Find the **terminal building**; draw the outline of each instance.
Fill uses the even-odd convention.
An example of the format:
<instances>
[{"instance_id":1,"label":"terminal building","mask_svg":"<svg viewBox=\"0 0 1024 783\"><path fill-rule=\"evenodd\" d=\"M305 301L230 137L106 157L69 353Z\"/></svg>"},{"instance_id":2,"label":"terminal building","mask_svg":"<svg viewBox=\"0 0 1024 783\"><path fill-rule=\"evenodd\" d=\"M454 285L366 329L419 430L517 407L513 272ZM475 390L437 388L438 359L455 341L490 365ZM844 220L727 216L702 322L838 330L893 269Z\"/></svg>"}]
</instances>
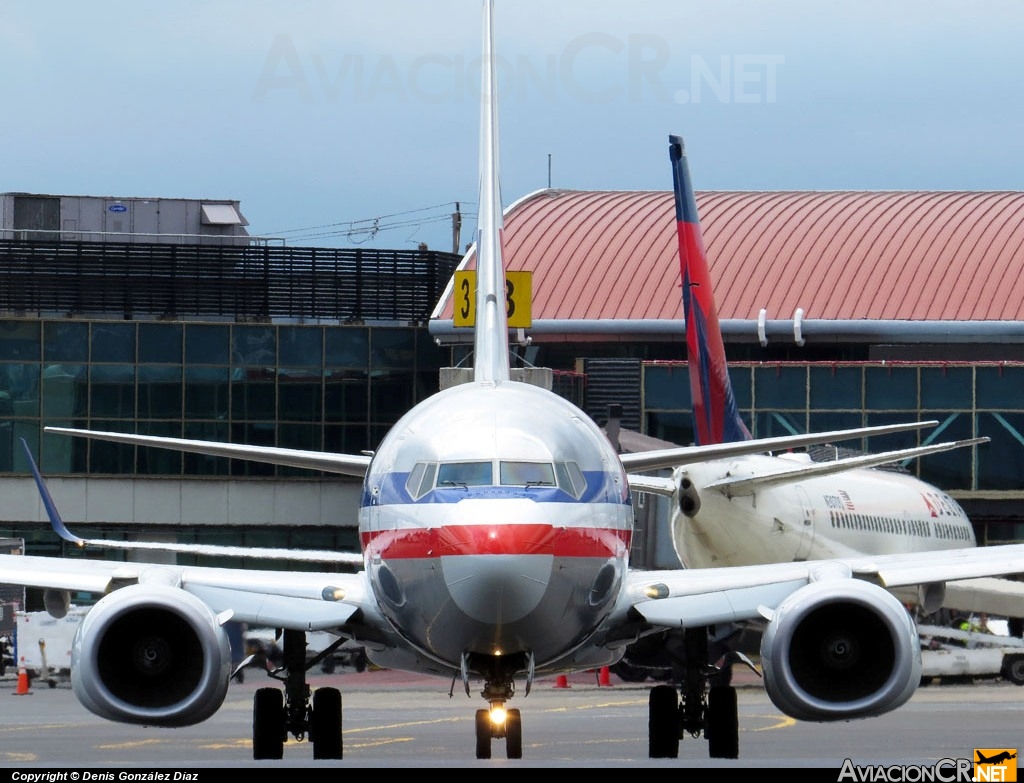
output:
<instances>
[{"instance_id":1,"label":"terminal building","mask_svg":"<svg viewBox=\"0 0 1024 783\"><path fill-rule=\"evenodd\" d=\"M439 389L445 369L472 362L470 331L453 324L450 280L472 257L437 251L297 247L250 234L238 201L54 196L0 193L0 521L0 537L24 538L26 553L79 555L50 531L21 442L35 454L67 524L85 538L133 538L255 546L357 549L358 481L268 465L42 434L51 425L346 452L369 451L407 409ZM872 451L988 435L989 444L928 456L903 467L955 496L972 517L980 544L1024 542L1024 192L701 192L697 197L734 387L742 414L755 436L936 419L936 428L846 446ZM554 387L604 425L614 408L616 428L651 442L690 443L689 392L672 192L540 191L523 198L506 210L505 257L509 270L532 272L532 324L511 334L517 366L549 369ZM659 567L670 565L656 525L640 508L634 561Z\"/></svg>"}]
</instances>

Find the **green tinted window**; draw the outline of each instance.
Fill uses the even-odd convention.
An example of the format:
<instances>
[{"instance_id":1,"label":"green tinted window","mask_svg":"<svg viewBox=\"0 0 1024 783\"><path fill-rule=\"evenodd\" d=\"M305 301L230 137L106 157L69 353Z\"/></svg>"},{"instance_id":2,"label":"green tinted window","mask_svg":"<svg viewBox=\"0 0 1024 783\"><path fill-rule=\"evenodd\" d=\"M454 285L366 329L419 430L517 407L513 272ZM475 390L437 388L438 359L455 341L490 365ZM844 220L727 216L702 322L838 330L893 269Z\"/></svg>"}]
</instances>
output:
<instances>
[{"instance_id":1,"label":"green tinted window","mask_svg":"<svg viewBox=\"0 0 1024 783\"><path fill-rule=\"evenodd\" d=\"M136 323L94 323L91 328L91 362L120 363L134 363L136 359Z\"/></svg>"},{"instance_id":2,"label":"green tinted window","mask_svg":"<svg viewBox=\"0 0 1024 783\"><path fill-rule=\"evenodd\" d=\"M378 328L373 331L372 336L370 366L375 370L385 368L409 369L415 366L415 347L416 341L415 332L410 329L396 329Z\"/></svg>"},{"instance_id":3,"label":"green tinted window","mask_svg":"<svg viewBox=\"0 0 1024 783\"><path fill-rule=\"evenodd\" d=\"M866 394L865 407L874 410L917 410L917 369L912 367L902 367L888 365L879 367L866 367L864 371Z\"/></svg>"},{"instance_id":4,"label":"green tinted window","mask_svg":"<svg viewBox=\"0 0 1024 783\"><path fill-rule=\"evenodd\" d=\"M43 352L44 360L48 362L88 362L89 344L89 329L87 323L49 321L43 325L44 345Z\"/></svg>"},{"instance_id":5,"label":"green tinted window","mask_svg":"<svg viewBox=\"0 0 1024 783\"><path fill-rule=\"evenodd\" d=\"M978 489L989 490L1019 491L1024 470L1024 448L1021 444L1024 440L1024 413L978 413L977 418L978 435L989 437L990 442L977 448L979 475Z\"/></svg>"},{"instance_id":6,"label":"green tinted window","mask_svg":"<svg viewBox=\"0 0 1024 783\"><path fill-rule=\"evenodd\" d=\"M977 387L977 407L982 408L1004 410L1024 410L1024 366L981 366L976 369Z\"/></svg>"},{"instance_id":7,"label":"green tinted window","mask_svg":"<svg viewBox=\"0 0 1024 783\"><path fill-rule=\"evenodd\" d=\"M670 410L688 410L691 406L691 398L689 386L689 377L686 365L674 363L663 365L644 365L642 369L644 404L647 409Z\"/></svg>"},{"instance_id":8,"label":"green tinted window","mask_svg":"<svg viewBox=\"0 0 1024 783\"><path fill-rule=\"evenodd\" d=\"M277 354L276 333L273 327L261 326L234 326L232 334L232 365L244 367L277 367Z\"/></svg>"},{"instance_id":9,"label":"green tinted window","mask_svg":"<svg viewBox=\"0 0 1024 783\"><path fill-rule=\"evenodd\" d=\"M226 365L230 360L230 330L228 326L212 325L185 325L185 351L186 363L190 365L201 364Z\"/></svg>"},{"instance_id":10,"label":"green tinted window","mask_svg":"<svg viewBox=\"0 0 1024 783\"><path fill-rule=\"evenodd\" d=\"M809 371L810 385L810 408L815 409L847 409L860 410L862 406L862 370L858 367L828 365L826 366L812 366Z\"/></svg>"},{"instance_id":11,"label":"green tinted window","mask_svg":"<svg viewBox=\"0 0 1024 783\"><path fill-rule=\"evenodd\" d=\"M803 367L791 367L773 365L755 368L755 381L754 390L756 407L763 409L767 408L790 409L805 409L807 404L807 370Z\"/></svg>"},{"instance_id":12,"label":"green tinted window","mask_svg":"<svg viewBox=\"0 0 1024 783\"><path fill-rule=\"evenodd\" d=\"M140 323L138 331L138 362L146 363L182 364L182 326L178 324L152 323Z\"/></svg>"},{"instance_id":13,"label":"green tinted window","mask_svg":"<svg viewBox=\"0 0 1024 783\"><path fill-rule=\"evenodd\" d=\"M369 330L364 327L339 327L325 329L325 354L324 365L329 368L335 367L365 369L369 366Z\"/></svg>"},{"instance_id":14,"label":"green tinted window","mask_svg":"<svg viewBox=\"0 0 1024 783\"><path fill-rule=\"evenodd\" d=\"M321 367L323 359L323 329L319 327L282 326L279 330L278 340L279 344L279 363L283 366L308 367Z\"/></svg>"},{"instance_id":15,"label":"green tinted window","mask_svg":"<svg viewBox=\"0 0 1024 783\"><path fill-rule=\"evenodd\" d=\"M921 409L943 409L958 408L968 410L973 406L973 370L969 367L955 367L942 366L938 367L921 367L920 372L921 396Z\"/></svg>"},{"instance_id":16,"label":"green tinted window","mask_svg":"<svg viewBox=\"0 0 1024 783\"><path fill-rule=\"evenodd\" d=\"M41 354L40 322L24 321L0 321L0 360L14 360L39 362Z\"/></svg>"}]
</instances>

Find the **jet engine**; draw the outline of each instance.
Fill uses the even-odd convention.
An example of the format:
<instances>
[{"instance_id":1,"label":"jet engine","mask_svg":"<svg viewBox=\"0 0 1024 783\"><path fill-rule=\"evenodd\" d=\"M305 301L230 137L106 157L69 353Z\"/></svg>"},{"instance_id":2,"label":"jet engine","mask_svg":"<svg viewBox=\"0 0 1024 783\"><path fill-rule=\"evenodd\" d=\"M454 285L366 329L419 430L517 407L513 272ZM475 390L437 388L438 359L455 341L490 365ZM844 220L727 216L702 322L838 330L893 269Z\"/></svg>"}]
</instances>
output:
<instances>
[{"instance_id":1,"label":"jet engine","mask_svg":"<svg viewBox=\"0 0 1024 783\"><path fill-rule=\"evenodd\" d=\"M800 588L779 604L762 637L761 652L765 688L774 704L787 715L802 720L823 722L875 716L894 710L910 699L921 681L920 640L908 611L894 596L879 586L854 579L824 579Z\"/></svg>"},{"instance_id":2,"label":"jet engine","mask_svg":"<svg viewBox=\"0 0 1024 783\"><path fill-rule=\"evenodd\" d=\"M688 517L694 517L699 512L701 505L700 496L690 477L683 475L679 481L679 492L678 497L679 507L682 514Z\"/></svg>"},{"instance_id":3,"label":"jet engine","mask_svg":"<svg viewBox=\"0 0 1024 783\"><path fill-rule=\"evenodd\" d=\"M82 620L72 647L71 666L72 688L79 701L91 712L106 719L128 723L177 727L195 724L207 719L220 707L227 693L231 666L231 651L227 634L212 611L196 597L180 588L158 584L136 584L115 590L98 601Z\"/></svg>"}]
</instances>

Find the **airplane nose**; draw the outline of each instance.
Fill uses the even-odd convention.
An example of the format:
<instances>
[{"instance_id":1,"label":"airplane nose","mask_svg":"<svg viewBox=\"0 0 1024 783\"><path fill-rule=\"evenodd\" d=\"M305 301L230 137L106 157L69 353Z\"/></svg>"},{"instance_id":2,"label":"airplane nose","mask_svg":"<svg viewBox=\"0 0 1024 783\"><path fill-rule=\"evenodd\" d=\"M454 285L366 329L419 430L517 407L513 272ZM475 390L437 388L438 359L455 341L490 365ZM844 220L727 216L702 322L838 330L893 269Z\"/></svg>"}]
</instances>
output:
<instances>
[{"instance_id":1,"label":"airplane nose","mask_svg":"<svg viewBox=\"0 0 1024 783\"><path fill-rule=\"evenodd\" d=\"M476 555L467 557L442 558L444 578L452 600L467 616L479 622L491 624L511 623L524 618L542 603L551 577L554 557L550 555ZM481 560L486 560L487 568L481 568Z\"/></svg>"}]
</instances>

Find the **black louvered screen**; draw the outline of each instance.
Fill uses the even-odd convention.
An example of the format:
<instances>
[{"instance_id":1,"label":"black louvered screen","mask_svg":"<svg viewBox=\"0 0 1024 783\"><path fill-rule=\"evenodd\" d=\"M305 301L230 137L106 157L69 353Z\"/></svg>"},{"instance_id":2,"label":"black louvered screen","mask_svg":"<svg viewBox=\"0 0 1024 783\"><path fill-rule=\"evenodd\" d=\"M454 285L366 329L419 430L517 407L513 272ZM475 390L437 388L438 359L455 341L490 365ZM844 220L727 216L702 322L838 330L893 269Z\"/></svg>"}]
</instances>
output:
<instances>
[{"instance_id":1,"label":"black louvered screen","mask_svg":"<svg viewBox=\"0 0 1024 783\"><path fill-rule=\"evenodd\" d=\"M320 318L344 321L386 320L407 322L428 320L461 258L445 252L354 249L66 242L0 240L0 309L25 313L134 318L145 314L157 317L217 316L243 320L282 318Z\"/></svg>"}]
</instances>

